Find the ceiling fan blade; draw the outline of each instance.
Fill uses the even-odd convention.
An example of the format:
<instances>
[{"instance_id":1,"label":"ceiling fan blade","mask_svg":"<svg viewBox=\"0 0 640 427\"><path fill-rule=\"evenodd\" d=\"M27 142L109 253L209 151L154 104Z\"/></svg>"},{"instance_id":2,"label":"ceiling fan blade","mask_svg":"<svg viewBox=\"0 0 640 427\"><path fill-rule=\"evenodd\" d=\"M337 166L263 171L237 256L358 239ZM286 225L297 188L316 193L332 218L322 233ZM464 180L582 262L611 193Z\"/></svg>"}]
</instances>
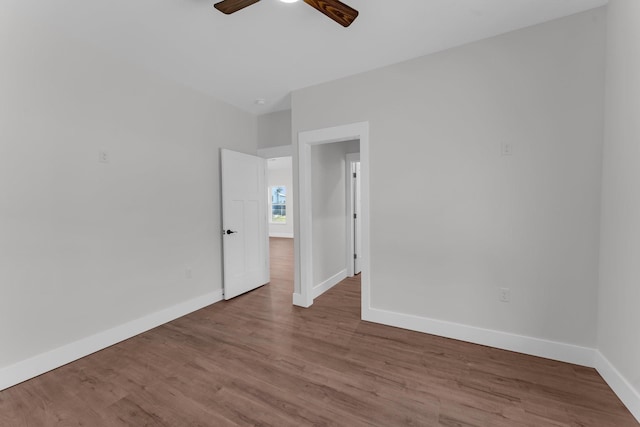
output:
<instances>
[{"instance_id":1,"label":"ceiling fan blade","mask_svg":"<svg viewBox=\"0 0 640 427\"><path fill-rule=\"evenodd\" d=\"M359 12L347 5L337 0L303 0L308 4L343 26L348 27L356 18Z\"/></svg>"},{"instance_id":2,"label":"ceiling fan blade","mask_svg":"<svg viewBox=\"0 0 640 427\"><path fill-rule=\"evenodd\" d=\"M214 4L214 7L221 12L227 14L231 14L256 3L261 0L224 0Z\"/></svg>"}]
</instances>

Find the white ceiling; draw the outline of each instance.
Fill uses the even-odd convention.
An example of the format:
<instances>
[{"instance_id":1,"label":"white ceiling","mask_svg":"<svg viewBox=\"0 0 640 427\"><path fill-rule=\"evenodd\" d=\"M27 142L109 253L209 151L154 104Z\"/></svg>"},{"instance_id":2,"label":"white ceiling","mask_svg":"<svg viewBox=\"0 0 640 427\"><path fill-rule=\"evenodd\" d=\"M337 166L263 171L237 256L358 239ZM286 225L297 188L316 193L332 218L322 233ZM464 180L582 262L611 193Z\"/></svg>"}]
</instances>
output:
<instances>
[{"instance_id":1,"label":"white ceiling","mask_svg":"<svg viewBox=\"0 0 640 427\"><path fill-rule=\"evenodd\" d=\"M225 15L212 8L214 0L0 0L4 3L90 43L161 74L170 79L211 95L252 113L259 114L288 108L290 91L347 76L604 5L606 0L346 0L361 13L351 27L345 29L304 3L284 4L277 0L264 0L232 15ZM267 99L264 107L253 103L258 98Z\"/></svg>"}]
</instances>

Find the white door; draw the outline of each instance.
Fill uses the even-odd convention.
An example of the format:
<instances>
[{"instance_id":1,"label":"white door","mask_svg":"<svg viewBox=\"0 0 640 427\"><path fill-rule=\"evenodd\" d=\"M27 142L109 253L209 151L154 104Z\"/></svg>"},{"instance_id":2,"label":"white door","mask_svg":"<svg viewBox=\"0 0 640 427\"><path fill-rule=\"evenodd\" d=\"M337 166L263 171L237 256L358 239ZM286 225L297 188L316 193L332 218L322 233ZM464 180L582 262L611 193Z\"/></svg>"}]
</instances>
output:
<instances>
[{"instance_id":1,"label":"white door","mask_svg":"<svg viewBox=\"0 0 640 427\"><path fill-rule=\"evenodd\" d=\"M354 162L354 177L355 175L354 184L354 236L354 274L359 274L361 271L360 261L361 245L361 218L360 220L361 212L361 196L360 173L360 162Z\"/></svg>"},{"instance_id":2,"label":"white door","mask_svg":"<svg viewBox=\"0 0 640 427\"><path fill-rule=\"evenodd\" d=\"M224 149L221 149L221 156L223 247L223 265L224 299L227 300L263 285L269 282L267 214L266 210L267 202L266 171L265 159Z\"/></svg>"}]
</instances>

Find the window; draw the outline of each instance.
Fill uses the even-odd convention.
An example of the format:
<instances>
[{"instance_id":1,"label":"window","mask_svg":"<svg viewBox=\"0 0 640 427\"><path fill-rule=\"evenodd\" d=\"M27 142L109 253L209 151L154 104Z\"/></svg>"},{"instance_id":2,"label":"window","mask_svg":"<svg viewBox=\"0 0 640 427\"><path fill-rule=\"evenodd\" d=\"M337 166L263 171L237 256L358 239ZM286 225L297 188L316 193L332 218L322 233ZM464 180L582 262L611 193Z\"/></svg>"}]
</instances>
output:
<instances>
[{"instance_id":1,"label":"window","mask_svg":"<svg viewBox=\"0 0 640 427\"><path fill-rule=\"evenodd\" d=\"M275 223L286 224L286 186L273 186L270 191L271 195L271 222Z\"/></svg>"}]
</instances>

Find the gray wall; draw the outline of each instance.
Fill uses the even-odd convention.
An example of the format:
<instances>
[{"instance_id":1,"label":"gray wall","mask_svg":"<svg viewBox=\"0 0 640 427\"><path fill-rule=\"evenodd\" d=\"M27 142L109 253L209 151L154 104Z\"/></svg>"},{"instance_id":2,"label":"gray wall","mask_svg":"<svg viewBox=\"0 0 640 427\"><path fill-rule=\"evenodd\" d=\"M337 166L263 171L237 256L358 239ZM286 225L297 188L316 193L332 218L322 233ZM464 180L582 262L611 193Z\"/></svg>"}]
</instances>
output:
<instances>
[{"instance_id":1,"label":"gray wall","mask_svg":"<svg viewBox=\"0 0 640 427\"><path fill-rule=\"evenodd\" d=\"M596 346L596 328L603 102L605 14L602 8L337 81L296 91L292 94L293 133L362 121L370 121L371 302L375 308L589 347ZM511 303L499 303L500 287L511 288ZM502 143L514 144L514 156L500 156Z\"/></svg>"},{"instance_id":2,"label":"gray wall","mask_svg":"<svg viewBox=\"0 0 640 427\"><path fill-rule=\"evenodd\" d=\"M346 153L359 153L359 141L344 142L312 146L311 153L312 219L312 238L313 286L318 285L346 269L346 217L347 213L346 198Z\"/></svg>"},{"instance_id":3,"label":"gray wall","mask_svg":"<svg viewBox=\"0 0 640 427\"><path fill-rule=\"evenodd\" d=\"M269 187L280 185L286 186L287 192L286 201L287 221L285 224L275 223L269 223L269 235L275 237L294 237L294 231L295 216L294 207L293 180L292 157L286 157L284 158L278 158L276 162L272 162L267 159L268 183ZM274 163L278 165L274 168Z\"/></svg>"},{"instance_id":4,"label":"gray wall","mask_svg":"<svg viewBox=\"0 0 640 427\"><path fill-rule=\"evenodd\" d=\"M184 88L114 58L103 52L6 13L0 16L0 228L0 368L35 355L194 298L221 289L221 244L220 240L219 147L225 147L248 153L256 153L256 117ZM110 163L98 162L98 149L108 150ZM186 267L192 268L193 279L186 279Z\"/></svg>"},{"instance_id":5,"label":"gray wall","mask_svg":"<svg viewBox=\"0 0 640 427\"><path fill-rule=\"evenodd\" d=\"M609 3L608 18L606 125L604 156L601 251L598 339L600 351L626 379L636 392L636 416L640 416L638 401L640 394L640 335L638 331L640 324L640 263L638 257L640 250L640 29L640 3L636 0L616 0Z\"/></svg>"},{"instance_id":6,"label":"gray wall","mask_svg":"<svg viewBox=\"0 0 640 427\"><path fill-rule=\"evenodd\" d=\"M285 110L259 116L257 120L258 140L258 148L261 149L269 148L292 144L291 123L291 110Z\"/></svg>"}]
</instances>

